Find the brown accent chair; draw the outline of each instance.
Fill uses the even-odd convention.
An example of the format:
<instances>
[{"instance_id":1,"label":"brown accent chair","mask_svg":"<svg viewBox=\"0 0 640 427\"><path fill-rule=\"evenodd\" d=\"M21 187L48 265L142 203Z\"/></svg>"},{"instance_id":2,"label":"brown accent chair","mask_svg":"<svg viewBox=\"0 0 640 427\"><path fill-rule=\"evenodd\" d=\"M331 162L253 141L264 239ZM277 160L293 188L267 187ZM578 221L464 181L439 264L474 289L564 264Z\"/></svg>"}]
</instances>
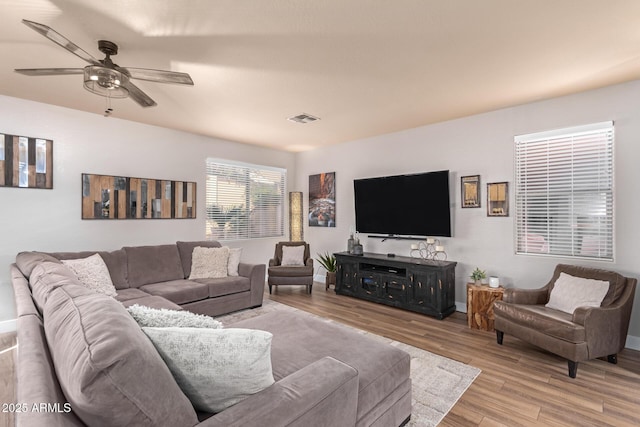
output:
<instances>
[{"instance_id":1,"label":"brown accent chair","mask_svg":"<svg viewBox=\"0 0 640 427\"><path fill-rule=\"evenodd\" d=\"M313 282L313 260L310 256L309 244L303 241L297 242L280 242L276 244L274 256L269 262L268 273L268 281L269 293L271 294L273 286L286 285L302 285L307 286L308 292L311 294ZM294 266L282 265L283 246L302 246L303 244L305 248L303 258L304 266Z\"/></svg>"},{"instance_id":2,"label":"brown accent chair","mask_svg":"<svg viewBox=\"0 0 640 427\"><path fill-rule=\"evenodd\" d=\"M625 277L615 272L591 268L559 264L555 269L553 277L542 289L505 289L503 300L494 302L495 327L498 344L502 345L504 334L512 335L568 360L568 372L571 379L576 377L578 362L606 356L609 363L617 363L617 354L625 347L637 280ZM610 283L607 293L599 307L578 307L572 314L546 307L552 289L561 273L583 278L606 281Z\"/></svg>"}]
</instances>

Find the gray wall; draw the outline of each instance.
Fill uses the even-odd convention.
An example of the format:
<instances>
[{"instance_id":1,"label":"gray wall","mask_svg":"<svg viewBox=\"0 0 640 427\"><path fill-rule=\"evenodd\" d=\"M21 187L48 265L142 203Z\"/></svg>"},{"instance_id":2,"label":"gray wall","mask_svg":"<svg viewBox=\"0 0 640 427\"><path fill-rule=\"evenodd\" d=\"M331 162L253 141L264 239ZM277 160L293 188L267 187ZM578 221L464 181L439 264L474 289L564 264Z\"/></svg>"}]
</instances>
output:
<instances>
[{"instance_id":1,"label":"gray wall","mask_svg":"<svg viewBox=\"0 0 640 427\"><path fill-rule=\"evenodd\" d=\"M466 296L465 285L471 272L477 266L500 279L508 286L535 288L545 284L557 263L566 262L613 270L632 277L640 276L638 240L640 236L640 199L637 195L637 186L640 181L640 81L524 105L460 119L332 146L299 154L297 159L295 189L308 193L308 175L336 171L337 227L333 229L306 227L305 234L313 253L345 250L350 226L354 225L353 179L359 178L450 169L453 230L453 238L441 238L449 258L458 262L456 273L456 298L460 310L465 310ZM615 262L595 262L549 257L514 255L513 183L514 177L514 136L522 134L605 121L615 120ZM486 182L508 181L510 185L511 216L507 217L486 217ZM482 207L478 209L460 209L460 176L481 174ZM410 255L410 241L382 241L363 237L365 251ZM628 346L640 349L640 290L636 296Z\"/></svg>"},{"instance_id":2,"label":"gray wall","mask_svg":"<svg viewBox=\"0 0 640 427\"><path fill-rule=\"evenodd\" d=\"M95 250L112 250L127 245L137 245L170 243L179 240L204 240L205 230L205 158L213 157L286 168L290 180L294 177L295 154L260 148L117 119L9 97L0 96L0 132L4 133L52 139L54 143L54 190L24 189L0 187L0 267L0 331L13 328L15 313L9 275L9 266L19 251L30 250L57 251ZM197 219L151 220L117 220L109 221L81 220L81 173L192 181L197 182ZM245 242L228 242L229 246L243 247L243 260L258 263L268 263L277 239L259 239Z\"/></svg>"}]
</instances>

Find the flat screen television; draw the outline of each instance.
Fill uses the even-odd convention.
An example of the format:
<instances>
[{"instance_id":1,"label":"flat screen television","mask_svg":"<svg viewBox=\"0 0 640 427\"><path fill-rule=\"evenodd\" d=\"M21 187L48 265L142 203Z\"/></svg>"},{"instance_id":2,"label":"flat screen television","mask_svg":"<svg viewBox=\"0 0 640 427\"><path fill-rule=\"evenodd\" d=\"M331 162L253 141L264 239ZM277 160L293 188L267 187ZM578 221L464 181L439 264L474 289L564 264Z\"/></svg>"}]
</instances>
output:
<instances>
[{"instance_id":1,"label":"flat screen television","mask_svg":"<svg viewBox=\"0 0 640 427\"><path fill-rule=\"evenodd\" d=\"M436 236L451 237L450 201L449 192L449 170L415 174L390 176L354 180L354 186L356 230L361 233L373 233L388 236Z\"/></svg>"}]
</instances>

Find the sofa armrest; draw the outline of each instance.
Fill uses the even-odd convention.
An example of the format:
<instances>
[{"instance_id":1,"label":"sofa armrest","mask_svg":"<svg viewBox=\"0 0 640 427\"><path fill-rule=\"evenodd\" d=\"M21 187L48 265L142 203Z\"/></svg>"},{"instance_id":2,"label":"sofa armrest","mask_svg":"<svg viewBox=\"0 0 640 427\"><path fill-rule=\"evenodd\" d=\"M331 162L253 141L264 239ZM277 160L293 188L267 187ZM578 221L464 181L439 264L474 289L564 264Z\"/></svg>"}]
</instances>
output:
<instances>
[{"instance_id":1,"label":"sofa armrest","mask_svg":"<svg viewBox=\"0 0 640 427\"><path fill-rule=\"evenodd\" d=\"M266 389L207 419L198 425L204 427L261 427L266 426L275 427L284 426L297 427L322 425L336 427L355 426L358 397L358 374L355 369L331 357L325 357L287 376Z\"/></svg>"},{"instance_id":2,"label":"sofa armrest","mask_svg":"<svg viewBox=\"0 0 640 427\"><path fill-rule=\"evenodd\" d=\"M542 304L547 304L549 294L548 287L537 289L529 289L509 288L505 289L503 296L503 301L510 303L531 305Z\"/></svg>"},{"instance_id":3,"label":"sofa armrest","mask_svg":"<svg viewBox=\"0 0 640 427\"><path fill-rule=\"evenodd\" d=\"M262 305L264 291L266 272L266 268L264 264L255 264L239 263L238 269L238 273L240 276L250 278L251 307L256 307Z\"/></svg>"},{"instance_id":4,"label":"sofa armrest","mask_svg":"<svg viewBox=\"0 0 640 427\"><path fill-rule=\"evenodd\" d=\"M305 263L306 266L314 268L313 267L314 262L313 258L309 258Z\"/></svg>"},{"instance_id":5,"label":"sofa armrest","mask_svg":"<svg viewBox=\"0 0 640 427\"><path fill-rule=\"evenodd\" d=\"M271 267L277 266L277 262L275 258L274 260L273 258L269 260L268 266Z\"/></svg>"}]
</instances>

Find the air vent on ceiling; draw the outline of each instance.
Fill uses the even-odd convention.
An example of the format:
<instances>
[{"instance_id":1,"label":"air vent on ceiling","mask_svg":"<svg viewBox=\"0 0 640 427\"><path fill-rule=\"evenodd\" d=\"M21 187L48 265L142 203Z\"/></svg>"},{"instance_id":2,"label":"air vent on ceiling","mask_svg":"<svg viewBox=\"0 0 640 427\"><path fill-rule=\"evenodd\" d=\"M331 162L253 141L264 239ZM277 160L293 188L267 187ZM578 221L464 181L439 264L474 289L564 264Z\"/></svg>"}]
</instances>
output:
<instances>
[{"instance_id":1,"label":"air vent on ceiling","mask_svg":"<svg viewBox=\"0 0 640 427\"><path fill-rule=\"evenodd\" d=\"M288 120L295 122L304 124L313 122L321 119L319 118L311 115L309 114L304 113L294 116L288 118Z\"/></svg>"}]
</instances>

